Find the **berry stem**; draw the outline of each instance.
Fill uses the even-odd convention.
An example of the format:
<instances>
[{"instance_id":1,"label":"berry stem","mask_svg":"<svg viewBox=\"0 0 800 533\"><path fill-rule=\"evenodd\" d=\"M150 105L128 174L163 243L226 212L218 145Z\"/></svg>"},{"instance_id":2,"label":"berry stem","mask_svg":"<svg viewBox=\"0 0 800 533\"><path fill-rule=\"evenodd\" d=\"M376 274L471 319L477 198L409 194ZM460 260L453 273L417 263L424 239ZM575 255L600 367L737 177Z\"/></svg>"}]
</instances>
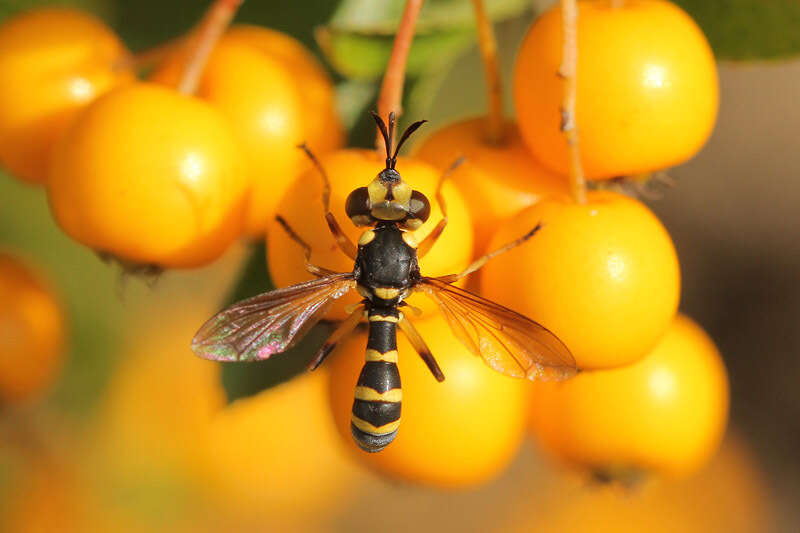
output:
<instances>
[{"instance_id":1,"label":"berry stem","mask_svg":"<svg viewBox=\"0 0 800 533\"><path fill-rule=\"evenodd\" d=\"M407 60L414 35L416 23L424 0L407 0L397 32L385 74L383 80L377 104L379 117L387 117L392 110L398 118L402 112L402 97ZM384 153L384 140L379 130L376 139L376 146L380 153Z\"/></svg>"},{"instance_id":2,"label":"berry stem","mask_svg":"<svg viewBox=\"0 0 800 533\"><path fill-rule=\"evenodd\" d=\"M580 204L586 204L586 183L581 163L579 145L579 137L576 122L577 72L578 47L577 42L577 25L578 9L577 0L561 0L563 41L562 62L558 73L564 79L564 91L561 109L561 123L560 128L566 139L569 164L569 176L572 195L575 201Z\"/></svg>"},{"instance_id":3,"label":"berry stem","mask_svg":"<svg viewBox=\"0 0 800 533\"><path fill-rule=\"evenodd\" d=\"M178 85L177 90L182 93L188 95L194 94L213 48L231 22L243 0L215 0L206 12L187 44L189 52L182 77Z\"/></svg>"},{"instance_id":4,"label":"berry stem","mask_svg":"<svg viewBox=\"0 0 800 533\"><path fill-rule=\"evenodd\" d=\"M487 86L488 112L486 124L486 136L489 143L496 145L502 144L504 131L504 112L502 84L497 54L497 43L491 20L486 10L483 0L473 0L474 10L478 35L478 42L484 68L485 81Z\"/></svg>"}]
</instances>

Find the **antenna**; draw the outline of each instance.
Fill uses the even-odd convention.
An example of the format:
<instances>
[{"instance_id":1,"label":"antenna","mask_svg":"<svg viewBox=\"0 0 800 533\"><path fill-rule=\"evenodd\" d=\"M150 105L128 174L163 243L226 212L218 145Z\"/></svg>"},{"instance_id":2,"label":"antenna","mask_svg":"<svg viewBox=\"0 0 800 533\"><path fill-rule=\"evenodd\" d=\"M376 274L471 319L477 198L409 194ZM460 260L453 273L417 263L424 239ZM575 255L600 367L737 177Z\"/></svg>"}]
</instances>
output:
<instances>
[{"instance_id":1,"label":"antenna","mask_svg":"<svg viewBox=\"0 0 800 533\"><path fill-rule=\"evenodd\" d=\"M396 126L396 117L395 112L389 112L388 121L388 136L387 153L387 157L386 168L394 168L394 161L390 154L393 146L395 126Z\"/></svg>"},{"instance_id":2,"label":"antenna","mask_svg":"<svg viewBox=\"0 0 800 533\"><path fill-rule=\"evenodd\" d=\"M422 125L428 121L426 120L420 120L412 124L406 129L402 135L394 152L390 159L391 161L391 168L395 168L396 160L397 156L401 147L408 138Z\"/></svg>"},{"instance_id":3,"label":"antenna","mask_svg":"<svg viewBox=\"0 0 800 533\"><path fill-rule=\"evenodd\" d=\"M396 160L400 149L406 140L422 125L428 120L422 120L412 123L403 133L392 156L391 147L392 147L396 121L396 116L394 112L390 112L388 117L389 121L388 130L386 124L380 116L375 111L370 112L378 127L385 142L386 152L386 169L394 169L396 164Z\"/></svg>"},{"instance_id":4,"label":"antenna","mask_svg":"<svg viewBox=\"0 0 800 533\"><path fill-rule=\"evenodd\" d=\"M394 125L394 113L390 113L390 126L391 128L388 132L386 125L381 117L375 111L369 111L376 123L385 142L386 158L386 168L391 168L391 147L392 141L391 137L393 133Z\"/></svg>"}]
</instances>

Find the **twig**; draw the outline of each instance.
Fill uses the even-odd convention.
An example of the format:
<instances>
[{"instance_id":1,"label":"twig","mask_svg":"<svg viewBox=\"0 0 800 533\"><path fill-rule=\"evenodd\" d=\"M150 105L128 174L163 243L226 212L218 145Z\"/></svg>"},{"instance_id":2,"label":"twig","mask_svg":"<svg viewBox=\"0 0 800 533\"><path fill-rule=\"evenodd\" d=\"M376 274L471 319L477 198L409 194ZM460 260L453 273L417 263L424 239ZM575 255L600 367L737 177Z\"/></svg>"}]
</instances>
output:
<instances>
[{"instance_id":1,"label":"twig","mask_svg":"<svg viewBox=\"0 0 800 533\"><path fill-rule=\"evenodd\" d=\"M405 77L406 65L419 13L423 4L423 0L407 0L394 42L393 47L383 80L377 104L378 112L381 117L387 117L392 110L398 118L402 112L402 96ZM380 153L384 152L384 142L379 130L376 137L376 146Z\"/></svg>"},{"instance_id":2,"label":"twig","mask_svg":"<svg viewBox=\"0 0 800 533\"><path fill-rule=\"evenodd\" d=\"M564 91L561 109L561 123L560 128L564 135L567 145L567 152L569 163L569 175L572 194L575 201L580 204L586 204L586 183L580 158L579 139L576 121L577 76L577 61L578 57L577 36L577 23L578 11L577 0L561 0L563 41L562 62L559 73L564 80Z\"/></svg>"},{"instance_id":3,"label":"twig","mask_svg":"<svg viewBox=\"0 0 800 533\"><path fill-rule=\"evenodd\" d=\"M190 51L182 77L177 88L179 92L189 95L194 94L210 55L214 47L234 17L243 0L215 0L200 23L195 33L196 36L189 40Z\"/></svg>"},{"instance_id":4,"label":"twig","mask_svg":"<svg viewBox=\"0 0 800 533\"><path fill-rule=\"evenodd\" d=\"M484 0L473 0L474 10L478 35L478 42L482 58L487 89L488 109L486 138L492 144L501 144L504 136L504 110L501 78L497 55L497 43L491 20L485 8Z\"/></svg>"}]
</instances>

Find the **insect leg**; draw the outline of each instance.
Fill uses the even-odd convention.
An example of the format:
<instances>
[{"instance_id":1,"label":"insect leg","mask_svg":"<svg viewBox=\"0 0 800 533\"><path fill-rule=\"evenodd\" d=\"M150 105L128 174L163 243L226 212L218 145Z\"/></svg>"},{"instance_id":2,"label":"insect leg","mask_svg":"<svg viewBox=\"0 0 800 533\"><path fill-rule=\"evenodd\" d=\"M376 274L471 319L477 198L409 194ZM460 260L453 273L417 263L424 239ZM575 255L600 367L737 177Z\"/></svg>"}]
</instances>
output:
<instances>
[{"instance_id":1,"label":"insect leg","mask_svg":"<svg viewBox=\"0 0 800 533\"><path fill-rule=\"evenodd\" d=\"M541 229L542 224L538 223L534 228L521 237L505 245L498 249L479 258L470 265L461 273L438 277L438 279L446 283L452 283L461 279L481 268L491 259L508 251L522 244L532 237L537 231Z\"/></svg>"},{"instance_id":2,"label":"insect leg","mask_svg":"<svg viewBox=\"0 0 800 533\"><path fill-rule=\"evenodd\" d=\"M437 381L442 382L445 378L432 353L422 337L410 321L405 316L401 316L398 325L414 348L421 357Z\"/></svg>"},{"instance_id":3,"label":"insect leg","mask_svg":"<svg viewBox=\"0 0 800 533\"><path fill-rule=\"evenodd\" d=\"M443 185L445 181L465 160L464 156L460 157L444 171L439 180L436 191L436 198L442 212L442 218L437 225L425 239L420 242L417 251L418 257L424 257L431 249L443 232L448 222L448 218L446 204L442 192Z\"/></svg>"},{"instance_id":4,"label":"insect leg","mask_svg":"<svg viewBox=\"0 0 800 533\"><path fill-rule=\"evenodd\" d=\"M365 305L361 304L356 307L345 320L341 322L329 337L314 357L309 363L307 367L309 371L315 370L333 350L341 339L352 332L357 326L363 317Z\"/></svg>"},{"instance_id":5,"label":"insect leg","mask_svg":"<svg viewBox=\"0 0 800 533\"><path fill-rule=\"evenodd\" d=\"M341 251L353 260L355 260L357 255L357 248L344 233L334 215L330 210L330 182L327 174L317 158L305 143L298 145L304 152L318 171L323 180L323 187L322 198L325 212L325 216L328 226L336 241Z\"/></svg>"},{"instance_id":6,"label":"insect leg","mask_svg":"<svg viewBox=\"0 0 800 533\"><path fill-rule=\"evenodd\" d=\"M311 247L291 228L286 220L282 216L278 215L276 217L277 222L281 225L291 239L298 243L303 248L306 270L317 277L323 277L336 273L336 272L313 264L310 262L311 252Z\"/></svg>"}]
</instances>

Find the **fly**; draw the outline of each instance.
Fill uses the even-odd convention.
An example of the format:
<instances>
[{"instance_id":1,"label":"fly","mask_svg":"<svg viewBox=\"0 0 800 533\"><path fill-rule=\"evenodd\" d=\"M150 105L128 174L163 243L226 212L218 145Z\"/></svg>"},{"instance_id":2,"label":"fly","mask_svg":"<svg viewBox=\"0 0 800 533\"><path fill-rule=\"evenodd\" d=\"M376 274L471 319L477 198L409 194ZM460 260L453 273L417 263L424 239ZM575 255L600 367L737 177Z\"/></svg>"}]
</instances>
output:
<instances>
[{"instance_id":1,"label":"fly","mask_svg":"<svg viewBox=\"0 0 800 533\"><path fill-rule=\"evenodd\" d=\"M365 317L369 326L364 365L357 383L351 417L351 432L358 446L368 452L380 452L395 438L400 424L402 393L398 364L396 334L399 327L438 382L446 379L429 348L403 311L405 300L412 292L424 292L438 304L456 337L495 370L510 376L532 379L563 379L576 373L576 362L568 349L550 330L522 315L452 284L482 267L488 260L528 241L542 226L538 225L520 238L476 260L461 273L431 278L421 274L418 260L429 252L447 225L447 214L441 186L448 173L444 174L435 194L444 216L428 236L418 243L411 232L426 222L432 212L427 197L407 184L395 168L400 147L425 121L415 122L406 129L392 153L395 124L394 112L389 115L388 127L376 113L372 114L386 143L386 167L366 186L353 190L346 199L346 213L354 225L367 228L354 245L344 233L329 207L330 184L323 167L306 147L302 146L324 180L323 200L327 223L341 251L354 260L353 272L337 273L310 263L311 249L280 216L278 220L291 238L303 246L307 270L318 279L257 295L228 307L204 324L193 339L191 348L200 358L229 362L262 360L289 349L326 315L336 300L355 288L363 298L331 335L309 364L310 371L318 367L342 338L351 333Z\"/></svg>"}]
</instances>

